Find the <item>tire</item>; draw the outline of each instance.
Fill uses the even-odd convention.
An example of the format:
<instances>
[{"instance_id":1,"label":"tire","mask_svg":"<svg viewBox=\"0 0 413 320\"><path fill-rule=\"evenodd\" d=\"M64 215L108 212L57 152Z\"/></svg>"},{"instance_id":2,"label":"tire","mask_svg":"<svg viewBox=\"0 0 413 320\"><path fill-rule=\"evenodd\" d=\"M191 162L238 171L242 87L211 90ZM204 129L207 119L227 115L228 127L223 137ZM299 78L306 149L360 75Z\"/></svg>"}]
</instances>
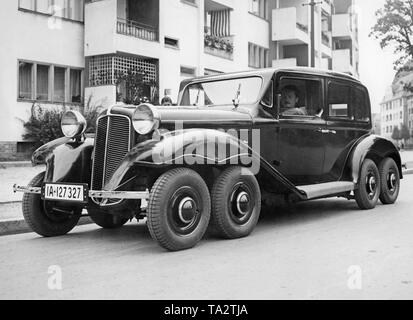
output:
<instances>
[{"instance_id":1,"label":"tire","mask_svg":"<svg viewBox=\"0 0 413 320\"><path fill-rule=\"evenodd\" d=\"M24 219L32 230L38 234L45 237L51 237L65 235L77 225L81 214L82 209L77 207L64 208L72 213L64 213L55 210L51 207L52 203L51 202L42 200L39 194L24 193L22 203L22 207ZM41 187L43 180L44 182L45 171L35 176L29 184L29 186L36 187Z\"/></svg>"},{"instance_id":2,"label":"tire","mask_svg":"<svg viewBox=\"0 0 413 320\"><path fill-rule=\"evenodd\" d=\"M192 170L184 168L177 168L169 171L160 176L152 187L148 203L147 224L152 238L158 242L164 248L171 251L175 251L187 249L195 246L203 237L207 229L210 220L211 202L208 188L205 182L199 174Z\"/></svg>"},{"instance_id":3,"label":"tire","mask_svg":"<svg viewBox=\"0 0 413 320\"><path fill-rule=\"evenodd\" d=\"M114 229L122 227L129 219L121 216L112 214L106 211L107 210L100 209L90 206L87 209L89 215L92 221L99 226L105 229Z\"/></svg>"},{"instance_id":4,"label":"tire","mask_svg":"<svg viewBox=\"0 0 413 320\"><path fill-rule=\"evenodd\" d=\"M360 209L364 210L373 209L377 204L380 194L381 190L380 175L379 171L375 163L370 159L364 159L360 172L359 183L358 188L354 192L355 198L358 205Z\"/></svg>"},{"instance_id":5,"label":"tire","mask_svg":"<svg viewBox=\"0 0 413 320\"><path fill-rule=\"evenodd\" d=\"M213 185L211 196L212 200L212 225L217 230L219 235L224 238L229 239L239 238L247 236L253 231L259 219L261 208L261 194L258 182L255 177L248 169L240 167L231 167L222 172Z\"/></svg>"},{"instance_id":6,"label":"tire","mask_svg":"<svg viewBox=\"0 0 413 320\"><path fill-rule=\"evenodd\" d=\"M384 204L392 204L396 202L400 189L400 175L398 167L395 161L391 158L386 158L379 164L379 169L381 182L381 186L380 201Z\"/></svg>"}]
</instances>

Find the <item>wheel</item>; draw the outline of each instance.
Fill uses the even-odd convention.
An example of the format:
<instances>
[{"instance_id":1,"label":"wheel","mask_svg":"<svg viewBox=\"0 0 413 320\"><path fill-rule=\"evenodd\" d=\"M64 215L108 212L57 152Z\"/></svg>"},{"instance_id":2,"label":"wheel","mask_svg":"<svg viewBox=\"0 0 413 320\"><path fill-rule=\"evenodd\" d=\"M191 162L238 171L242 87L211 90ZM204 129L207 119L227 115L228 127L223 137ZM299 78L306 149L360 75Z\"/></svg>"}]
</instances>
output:
<instances>
[{"instance_id":1,"label":"wheel","mask_svg":"<svg viewBox=\"0 0 413 320\"><path fill-rule=\"evenodd\" d=\"M400 189L400 177L399 170L395 161L391 158L386 158L379 164L379 169L381 182L381 186L380 201L384 204L393 204L397 200Z\"/></svg>"},{"instance_id":2,"label":"wheel","mask_svg":"<svg viewBox=\"0 0 413 320\"><path fill-rule=\"evenodd\" d=\"M96 224L103 228L108 229L115 229L123 226L129 219L122 216L109 213L107 210L100 209L95 207L96 206L89 206L87 209L89 215L92 221Z\"/></svg>"},{"instance_id":3,"label":"wheel","mask_svg":"<svg viewBox=\"0 0 413 320\"><path fill-rule=\"evenodd\" d=\"M209 191L205 182L199 174L192 170L184 168L177 168L169 171L160 176L152 187L148 203L147 219L147 223L151 236L155 240L163 247L169 250L174 251L186 249L193 247L199 242L205 233L210 219L210 212L211 208Z\"/></svg>"},{"instance_id":4,"label":"wheel","mask_svg":"<svg viewBox=\"0 0 413 320\"><path fill-rule=\"evenodd\" d=\"M222 172L213 185L211 196L212 200L212 224L221 236L228 239L238 238L247 236L252 232L258 221L261 209L261 194L258 182L255 177L248 169L240 167L231 167Z\"/></svg>"},{"instance_id":5,"label":"wheel","mask_svg":"<svg viewBox=\"0 0 413 320\"><path fill-rule=\"evenodd\" d=\"M364 159L360 173L359 182L358 188L354 192L356 201L360 209L366 210L367 209L371 209L375 207L378 201L381 189L380 176L379 170L376 165L373 161L369 159Z\"/></svg>"},{"instance_id":6,"label":"wheel","mask_svg":"<svg viewBox=\"0 0 413 320\"><path fill-rule=\"evenodd\" d=\"M38 194L25 193L23 196L22 205L24 219L32 230L42 236L49 237L58 236L66 234L76 226L80 217L82 209L78 207L65 207L59 208L55 206L53 202L42 200L40 195ZM43 180L44 182L45 171L35 176L29 184L29 186L36 187L41 187Z\"/></svg>"}]
</instances>

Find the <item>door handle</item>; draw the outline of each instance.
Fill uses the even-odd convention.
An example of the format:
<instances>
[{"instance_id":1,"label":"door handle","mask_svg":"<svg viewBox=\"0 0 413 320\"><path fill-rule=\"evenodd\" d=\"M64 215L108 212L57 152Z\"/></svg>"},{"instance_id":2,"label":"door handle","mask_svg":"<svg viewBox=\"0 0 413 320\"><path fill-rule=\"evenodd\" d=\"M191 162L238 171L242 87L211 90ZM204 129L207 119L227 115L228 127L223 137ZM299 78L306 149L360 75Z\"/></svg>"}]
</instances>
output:
<instances>
[{"instance_id":1,"label":"door handle","mask_svg":"<svg viewBox=\"0 0 413 320\"><path fill-rule=\"evenodd\" d=\"M317 130L316 131L323 134L334 134L338 133L334 130L322 129L319 129Z\"/></svg>"}]
</instances>

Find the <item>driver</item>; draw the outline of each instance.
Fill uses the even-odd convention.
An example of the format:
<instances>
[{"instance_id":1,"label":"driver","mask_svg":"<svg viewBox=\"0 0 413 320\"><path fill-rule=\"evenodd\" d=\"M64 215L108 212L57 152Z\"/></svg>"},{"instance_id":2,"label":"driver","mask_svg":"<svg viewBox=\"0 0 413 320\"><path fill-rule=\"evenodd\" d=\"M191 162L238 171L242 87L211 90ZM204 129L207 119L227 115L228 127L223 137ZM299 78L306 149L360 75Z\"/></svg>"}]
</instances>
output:
<instances>
[{"instance_id":1,"label":"driver","mask_svg":"<svg viewBox=\"0 0 413 320\"><path fill-rule=\"evenodd\" d=\"M307 112L306 107L301 107L301 109L298 105L299 97L299 91L297 87L293 85L286 85L281 91L281 114L284 115L308 115Z\"/></svg>"}]
</instances>

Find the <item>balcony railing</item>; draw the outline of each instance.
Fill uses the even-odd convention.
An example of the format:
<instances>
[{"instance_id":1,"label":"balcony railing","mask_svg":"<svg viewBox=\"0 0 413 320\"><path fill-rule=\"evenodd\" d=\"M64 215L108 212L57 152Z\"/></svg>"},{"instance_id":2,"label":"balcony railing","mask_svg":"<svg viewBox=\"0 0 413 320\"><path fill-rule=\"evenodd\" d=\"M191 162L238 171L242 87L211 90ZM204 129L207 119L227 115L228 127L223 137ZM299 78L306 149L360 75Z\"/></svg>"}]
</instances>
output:
<instances>
[{"instance_id":1,"label":"balcony railing","mask_svg":"<svg viewBox=\"0 0 413 320\"><path fill-rule=\"evenodd\" d=\"M220 37L211 35L209 29L205 28L204 41L205 53L211 54L217 56L228 59L232 60L233 56L233 40L232 36L226 37Z\"/></svg>"},{"instance_id":2,"label":"balcony railing","mask_svg":"<svg viewBox=\"0 0 413 320\"><path fill-rule=\"evenodd\" d=\"M158 41L159 37L157 28L150 26L132 20L117 18L117 33L142 39L150 41Z\"/></svg>"},{"instance_id":3,"label":"balcony railing","mask_svg":"<svg viewBox=\"0 0 413 320\"><path fill-rule=\"evenodd\" d=\"M297 28L306 33L308 33L308 26L305 25L298 22L296 24Z\"/></svg>"}]
</instances>

